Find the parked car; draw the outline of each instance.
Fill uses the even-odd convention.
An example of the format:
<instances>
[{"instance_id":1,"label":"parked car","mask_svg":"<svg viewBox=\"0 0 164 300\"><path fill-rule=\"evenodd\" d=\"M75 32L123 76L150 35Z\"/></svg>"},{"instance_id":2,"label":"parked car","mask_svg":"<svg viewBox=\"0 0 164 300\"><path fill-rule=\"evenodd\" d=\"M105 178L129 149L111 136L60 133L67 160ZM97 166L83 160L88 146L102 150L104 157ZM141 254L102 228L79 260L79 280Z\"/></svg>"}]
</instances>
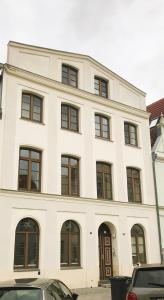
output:
<instances>
[{"instance_id":1,"label":"parked car","mask_svg":"<svg viewBox=\"0 0 164 300\"><path fill-rule=\"evenodd\" d=\"M76 300L78 296L77 294L71 292L69 289L64 283L59 280L52 279L38 278L31 278L29 279L17 279L9 281L1 282L0 285L0 300Z\"/></svg>"},{"instance_id":2,"label":"parked car","mask_svg":"<svg viewBox=\"0 0 164 300\"><path fill-rule=\"evenodd\" d=\"M126 296L126 300L164 300L164 265L161 265L158 264L154 265L146 265L138 266L134 269L132 277L132 280L130 285Z\"/></svg>"}]
</instances>

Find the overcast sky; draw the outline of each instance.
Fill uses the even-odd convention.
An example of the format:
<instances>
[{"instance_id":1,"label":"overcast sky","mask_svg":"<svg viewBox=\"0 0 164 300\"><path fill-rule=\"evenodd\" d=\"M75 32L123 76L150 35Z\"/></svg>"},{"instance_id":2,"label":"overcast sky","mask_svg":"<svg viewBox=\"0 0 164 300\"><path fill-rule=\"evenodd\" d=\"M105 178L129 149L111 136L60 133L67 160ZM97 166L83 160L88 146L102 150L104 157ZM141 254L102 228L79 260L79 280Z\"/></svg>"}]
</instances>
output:
<instances>
[{"instance_id":1,"label":"overcast sky","mask_svg":"<svg viewBox=\"0 0 164 300\"><path fill-rule=\"evenodd\" d=\"M76 52L89 55L103 64L107 67L121 76L147 93L147 104L164 97L164 0L0 0L0 39L1 43L0 54L0 62L5 62L6 58L7 44L9 40L45 47L67 51Z\"/></svg>"}]
</instances>

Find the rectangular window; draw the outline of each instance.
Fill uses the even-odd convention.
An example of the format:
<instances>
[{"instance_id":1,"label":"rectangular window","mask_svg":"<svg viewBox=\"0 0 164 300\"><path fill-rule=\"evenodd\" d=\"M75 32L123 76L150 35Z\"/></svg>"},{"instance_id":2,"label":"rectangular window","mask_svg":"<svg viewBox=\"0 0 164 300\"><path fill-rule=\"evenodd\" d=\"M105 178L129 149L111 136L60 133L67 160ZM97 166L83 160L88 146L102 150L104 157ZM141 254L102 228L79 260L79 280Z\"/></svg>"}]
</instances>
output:
<instances>
[{"instance_id":1,"label":"rectangular window","mask_svg":"<svg viewBox=\"0 0 164 300\"><path fill-rule=\"evenodd\" d=\"M19 189L23 190L32 191L40 191L41 180L41 152L30 149L21 148L20 150L19 167Z\"/></svg>"},{"instance_id":2,"label":"rectangular window","mask_svg":"<svg viewBox=\"0 0 164 300\"><path fill-rule=\"evenodd\" d=\"M75 158L72 157L62 156L61 176L62 194L65 195L75 196L79 196L79 160Z\"/></svg>"},{"instance_id":3,"label":"rectangular window","mask_svg":"<svg viewBox=\"0 0 164 300\"><path fill-rule=\"evenodd\" d=\"M28 119L37 122L42 122L42 110L43 100L41 97L28 93L23 93L22 96L22 102L21 113L21 117L24 119Z\"/></svg>"},{"instance_id":4,"label":"rectangular window","mask_svg":"<svg viewBox=\"0 0 164 300\"><path fill-rule=\"evenodd\" d=\"M136 169L131 168L127 168L127 179L128 197L128 201L131 202L136 202L141 203L141 195L140 178L140 171Z\"/></svg>"},{"instance_id":5,"label":"rectangular window","mask_svg":"<svg viewBox=\"0 0 164 300\"><path fill-rule=\"evenodd\" d=\"M100 96L103 97L108 98L108 81L104 79L100 78L96 76L94 79L94 82L95 94Z\"/></svg>"},{"instance_id":6,"label":"rectangular window","mask_svg":"<svg viewBox=\"0 0 164 300\"><path fill-rule=\"evenodd\" d=\"M62 83L70 85L77 88L78 86L78 73L77 69L67 65L62 65Z\"/></svg>"},{"instance_id":7,"label":"rectangular window","mask_svg":"<svg viewBox=\"0 0 164 300\"><path fill-rule=\"evenodd\" d=\"M97 196L98 198L107 199L112 199L112 186L111 169L111 165L105 163L97 162L96 166L97 172Z\"/></svg>"}]
</instances>

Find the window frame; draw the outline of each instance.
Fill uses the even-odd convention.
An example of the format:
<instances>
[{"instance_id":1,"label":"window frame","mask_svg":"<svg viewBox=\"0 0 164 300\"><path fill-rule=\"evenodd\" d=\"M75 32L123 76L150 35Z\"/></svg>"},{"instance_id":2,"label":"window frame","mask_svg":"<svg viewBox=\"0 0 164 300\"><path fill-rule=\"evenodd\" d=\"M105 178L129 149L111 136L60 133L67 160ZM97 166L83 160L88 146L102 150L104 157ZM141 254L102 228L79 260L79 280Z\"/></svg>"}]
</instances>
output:
<instances>
[{"instance_id":1,"label":"window frame","mask_svg":"<svg viewBox=\"0 0 164 300\"><path fill-rule=\"evenodd\" d=\"M104 162L98 161L96 163L96 174L97 190L97 198L100 199L104 199L113 200L113 194L112 177L112 164ZM102 174L102 197L98 197L98 183L97 181L98 173L101 174ZM111 197L109 199L107 196L107 191L105 181L105 174L108 174L110 178L110 180L108 184L110 185L111 189L110 188L110 193ZM102 171L101 172L97 170L97 165L99 164L103 165ZM111 172L106 172L103 170L105 166L108 166L110 171Z\"/></svg>"},{"instance_id":2,"label":"window frame","mask_svg":"<svg viewBox=\"0 0 164 300\"><path fill-rule=\"evenodd\" d=\"M126 169L127 175L127 188L128 198L128 202L133 203L140 203L138 204L142 203L142 199L141 184L141 170L136 168L131 167L127 167ZM134 199L130 200L129 193L129 183L128 179L130 178L131 179L131 183L132 197ZM136 184L135 180L136 182L138 179L139 185L139 193L137 194L135 190L136 190ZM133 172L136 172L136 170L138 174L138 178L137 179L134 175L133 177ZM138 194L140 198L140 201L137 201L136 198ZM131 171L132 175L130 176L128 175L128 171Z\"/></svg>"},{"instance_id":3,"label":"window frame","mask_svg":"<svg viewBox=\"0 0 164 300\"><path fill-rule=\"evenodd\" d=\"M41 180L42 162L42 151L39 149L30 147L22 146L21 146L19 150L19 161L18 178L18 190L21 191L25 191L29 192L40 193L41 191ZM27 185L27 189L25 188L21 188L20 185L19 181L20 179L20 162L21 160L26 161L28 161L28 166ZM32 170L32 162L36 162L39 163L39 186L38 190L35 190L31 188ZM31 158L31 152L35 152L39 154L40 156L40 158L38 159ZM21 156L21 150L28 150L29 152L29 157L23 156Z\"/></svg>"},{"instance_id":4,"label":"window frame","mask_svg":"<svg viewBox=\"0 0 164 300\"><path fill-rule=\"evenodd\" d=\"M81 254L80 247L80 230L79 226L77 222L73 220L67 220L62 224L60 238L60 242L62 242L62 236L66 237L66 238L68 242L67 247L67 251L66 256L68 259L69 260L65 263L62 263L61 258L62 258L60 253L60 264L61 268L76 268L81 266L81 261L80 252ZM72 241L74 236L77 236L78 238L77 249L78 247L78 262L76 263L72 263ZM69 222L75 224L78 229L78 230L77 234L76 232L72 233L71 230L67 232L62 232L62 230L65 224Z\"/></svg>"},{"instance_id":5,"label":"window frame","mask_svg":"<svg viewBox=\"0 0 164 300\"><path fill-rule=\"evenodd\" d=\"M62 66L62 80L61 80L63 84L66 84L72 87L77 88L78 88L78 76L79 70L75 67L71 65L63 63ZM67 69L68 74L67 83L65 82L63 82L63 67L66 67ZM72 85L71 82L71 71L75 72L76 74L76 86Z\"/></svg>"},{"instance_id":6,"label":"window frame","mask_svg":"<svg viewBox=\"0 0 164 300\"><path fill-rule=\"evenodd\" d=\"M34 93L30 92L23 91L22 93L21 106L21 119L30 121L38 123L43 123L43 97ZM22 116L23 104L23 95L26 95L30 97L30 103L29 116L30 114L29 118L27 117ZM40 112L39 117L40 115L40 120L36 120L33 118L34 104L34 97L37 97L40 101L41 105L40 108Z\"/></svg>"},{"instance_id":7,"label":"window frame","mask_svg":"<svg viewBox=\"0 0 164 300\"><path fill-rule=\"evenodd\" d=\"M95 94L95 95L100 96L104 98L107 98L108 100L108 87L109 81L107 79L100 77L96 75L94 77L94 90ZM101 95L103 94L103 90L102 87L103 83L105 83L106 89L106 94L105 96ZM98 90L95 88L95 80L98 80L98 84L99 88ZM96 93L95 91L99 91L99 93Z\"/></svg>"},{"instance_id":8,"label":"window frame","mask_svg":"<svg viewBox=\"0 0 164 300\"><path fill-rule=\"evenodd\" d=\"M136 124L128 122L124 122L124 135L125 145L129 145L134 147L138 147L138 126ZM134 130L135 138L132 138L131 135L133 132L130 131L130 128L134 128ZM127 125L128 129L127 132L125 129ZM135 142L135 144L132 143L132 140L136 141ZM126 139L128 139L127 143L126 140Z\"/></svg>"},{"instance_id":9,"label":"window frame","mask_svg":"<svg viewBox=\"0 0 164 300\"><path fill-rule=\"evenodd\" d=\"M137 263L141 263L143 264L147 262L146 254L145 237L144 231L142 227L138 224L134 224L131 229L131 241L132 257L132 261L134 266L135 264L133 258L133 251L132 246L135 245L136 250L136 254L135 257L137 257L138 261ZM139 242L139 238L142 238L143 244L142 242L143 248L144 261L142 262L140 261L140 257L141 253L139 251L139 247L141 244ZM139 227L139 230L142 231L142 234L138 232L134 227ZM132 243L132 236L135 240L135 244L133 244ZM136 230L136 234L133 233L133 231L134 231Z\"/></svg>"},{"instance_id":10,"label":"window frame","mask_svg":"<svg viewBox=\"0 0 164 300\"><path fill-rule=\"evenodd\" d=\"M38 270L39 266L39 249L40 243L39 245L40 239L40 233L39 226L37 222L37 221L32 218L28 217L25 217L18 222L15 231L15 236L14 255L14 271L25 270L27 271ZM37 255L36 260L36 266L32 267L29 267L28 261L29 257L29 238L30 234L31 234L35 235L36 239L37 250L36 251ZM23 259L24 263L22 266L22 268L19 264L18 267L15 263L16 255L16 251L18 251L17 247L16 242L17 235L22 235L24 238L24 250ZM18 227L24 220L30 220L36 224L37 230L35 231L28 231L26 230L22 231L18 231Z\"/></svg>"},{"instance_id":11,"label":"window frame","mask_svg":"<svg viewBox=\"0 0 164 300\"><path fill-rule=\"evenodd\" d=\"M63 192L62 185L62 170L61 173L61 194L65 196L79 197L80 195L80 160L79 158L75 156L65 155L63 154L61 157L61 171L63 166L64 167L68 169L68 194L64 194ZM72 193L72 182L71 177L72 173L72 169L76 169L78 170L77 187L77 194ZM62 163L62 158L67 158L69 162L72 159L77 160L77 167L72 167L70 163L66 164Z\"/></svg>"},{"instance_id":12,"label":"window frame","mask_svg":"<svg viewBox=\"0 0 164 300\"><path fill-rule=\"evenodd\" d=\"M109 140L110 142L110 117L97 113L95 113L95 137L101 139L105 140ZM103 119L106 119L108 123L108 129L107 133L108 131L108 136L107 138L103 136L103 131L104 133L103 128ZM100 136L96 135L96 124L99 124L97 123L96 122L96 117L99 117L100 121Z\"/></svg>"},{"instance_id":13,"label":"window frame","mask_svg":"<svg viewBox=\"0 0 164 300\"><path fill-rule=\"evenodd\" d=\"M66 103L62 103L61 106L61 128L67 130L74 132L80 133L79 132L79 108L76 107L72 105ZM76 129L72 129L71 126L71 109L72 109L76 110L77 116L77 131ZM63 106L67 107L68 110L67 113L68 126L67 127L63 127L62 124L62 107L65 107Z\"/></svg>"}]
</instances>

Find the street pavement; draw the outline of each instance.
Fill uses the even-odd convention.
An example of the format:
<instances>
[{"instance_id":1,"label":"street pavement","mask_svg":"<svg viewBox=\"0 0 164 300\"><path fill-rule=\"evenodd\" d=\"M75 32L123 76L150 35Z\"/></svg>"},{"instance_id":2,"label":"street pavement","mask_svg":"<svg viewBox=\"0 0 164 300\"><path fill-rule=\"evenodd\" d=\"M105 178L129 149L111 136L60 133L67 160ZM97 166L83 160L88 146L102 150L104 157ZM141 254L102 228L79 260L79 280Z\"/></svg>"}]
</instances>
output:
<instances>
[{"instance_id":1,"label":"street pavement","mask_svg":"<svg viewBox=\"0 0 164 300\"><path fill-rule=\"evenodd\" d=\"M77 300L111 300L111 288L97 287L93 287L95 288L88 288L74 289L73 292L77 293L79 296Z\"/></svg>"}]
</instances>

